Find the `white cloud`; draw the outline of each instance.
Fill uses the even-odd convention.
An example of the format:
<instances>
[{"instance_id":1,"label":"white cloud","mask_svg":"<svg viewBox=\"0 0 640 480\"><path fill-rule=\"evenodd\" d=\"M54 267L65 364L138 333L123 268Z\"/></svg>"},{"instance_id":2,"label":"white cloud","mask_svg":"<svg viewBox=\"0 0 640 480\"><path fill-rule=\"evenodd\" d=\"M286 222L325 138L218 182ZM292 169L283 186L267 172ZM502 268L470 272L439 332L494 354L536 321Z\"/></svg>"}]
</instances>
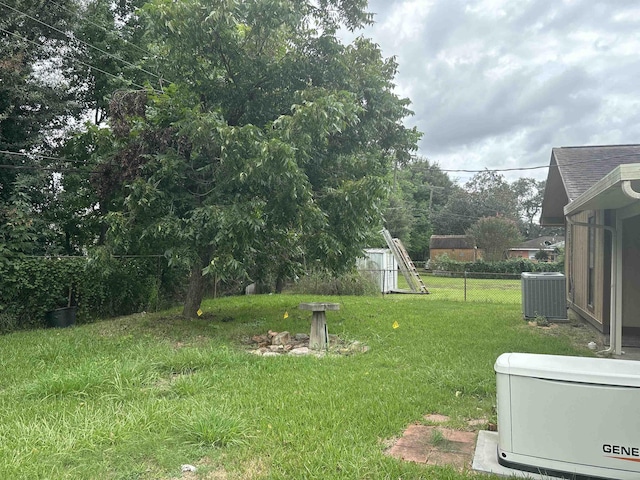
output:
<instances>
[{"instance_id":1,"label":"white cloud","mask_svg":"<svg viewBox=\"0 0 640 480\"><path fill-rule=\"evenodd\" d=\"M376 24L363 33L380 45L385 56L396 55L399 65L397 94L410 97L416 115L407 122L424 132L419 153L437 162L445 169L464 165L469 169L526 167L548 163L551 147L564 145L640 143L640 103L636 98L636 80L640 67L640 10L635 0L611 2L586 0L562 1L532 0L515 2L511 0L372 0L369 9L377 13ZM547 172L535 170L512 174L544 178Z\"/></svg>"}]
</instances>

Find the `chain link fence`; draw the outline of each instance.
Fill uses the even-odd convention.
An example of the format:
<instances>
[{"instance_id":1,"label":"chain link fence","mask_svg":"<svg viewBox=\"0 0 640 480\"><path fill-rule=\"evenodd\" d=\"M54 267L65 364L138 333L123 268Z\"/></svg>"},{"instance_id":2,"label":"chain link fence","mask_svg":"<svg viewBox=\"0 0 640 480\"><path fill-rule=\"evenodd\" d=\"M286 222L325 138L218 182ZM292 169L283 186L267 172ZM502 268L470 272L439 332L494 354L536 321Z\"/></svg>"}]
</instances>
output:
<instances>
[{"instance_id":1,"label":"chain link fence","mask_svg":"<svg viewBox=\"0 0 640 480\"><path fill-rule=\"evenodd\" d=\"M429 298L473 302L488 302L521 305L522 298L521 274L481 272L426 271L420 268L419 274L422 281L430 294ZM393 293L397 291L404 292L409 291L409 287L401 272L395 269L385 269L363 268L359 270L361 275L374 285L378 292Z\"/></svg>"},{"instance_id":2,"label":"chain link fence","mask_svg":"<svg viewBox=\"0 0 640 480\"><path fill-rule=\"evenodd\" d=\"M522 300L521 274L453 272L440 271L436 272L419 274L433 298L438 298L450 300L474 302L487 302L511 304L521 304Z\"/></svg>"}]
</instances>

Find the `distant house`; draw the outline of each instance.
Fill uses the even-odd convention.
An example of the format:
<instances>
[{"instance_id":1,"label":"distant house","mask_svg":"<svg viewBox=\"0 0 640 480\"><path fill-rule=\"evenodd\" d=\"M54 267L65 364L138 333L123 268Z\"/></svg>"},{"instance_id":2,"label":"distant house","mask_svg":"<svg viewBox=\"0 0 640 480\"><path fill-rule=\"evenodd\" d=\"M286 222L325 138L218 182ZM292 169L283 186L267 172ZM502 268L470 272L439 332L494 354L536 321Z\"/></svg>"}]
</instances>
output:
<instances>
[{"instance_id":1,"label":"distant house","mask_svg":"<svg viewBox=\"0 0 640 480\"><path fill-rule=\"evenodd\" d=\"M531 260L536 261L536 254L541 251L544 251L547 255L547 261L556 261L558 248L564 247L564 237L560 236L545 236L534 239L528 240L514 247L508 249L508 258L525 258Z\"/></svg>"},{"instance_id":2,"label":"distant house","mask_svg":"<svg viewBox=\"0 0 640 480\"><path fill-rule=\"evenodd\" d=\"M446 254L450 259L463 262L476 261L482 257L482 252L476 248L473 237L465 235L432 235L430 238L430 260L434 260L440 256Z\"/></svg>"},{"instance_id":3,"label":"distant house","mask_svg":"<svg viewBox=\"0 0 640 480\"><path fill-rule=\"evenodd\" d=\"M547 226L566 226L565 268L567 280L567 297L569 309L575 314L592 324L602 332L611 336L611 346L616 353L620 353L622 344L636 343L640 335L640 218L640 145L621 145L615 146L567 147L552 149L540 224Z\"/></svg>"}]
</instances>

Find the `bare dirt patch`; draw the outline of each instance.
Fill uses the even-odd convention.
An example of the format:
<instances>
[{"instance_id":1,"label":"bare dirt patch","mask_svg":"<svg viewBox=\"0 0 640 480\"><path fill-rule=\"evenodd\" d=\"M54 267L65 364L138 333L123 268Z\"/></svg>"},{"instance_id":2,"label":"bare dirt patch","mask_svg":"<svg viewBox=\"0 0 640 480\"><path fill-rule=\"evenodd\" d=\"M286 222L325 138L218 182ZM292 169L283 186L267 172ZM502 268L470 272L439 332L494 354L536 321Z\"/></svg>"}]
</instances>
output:
<instances>
[{"instance_id":1,"label":"bare dirt patch","mask_svg":"<svg viewBox=\"0 0 640 480\"><path fill-rule=\"evenodd\" d=\"M524 328L537 330L542 335L568 338L573 346L582 349L588 349L588 344L593 341L596 345L595 350L600 350L606 348L603 335L590 326L576 321L565 323L552 323L548 326L537 326L535 322L529 322L525 323Z\"/></svg>"}]
</instances>

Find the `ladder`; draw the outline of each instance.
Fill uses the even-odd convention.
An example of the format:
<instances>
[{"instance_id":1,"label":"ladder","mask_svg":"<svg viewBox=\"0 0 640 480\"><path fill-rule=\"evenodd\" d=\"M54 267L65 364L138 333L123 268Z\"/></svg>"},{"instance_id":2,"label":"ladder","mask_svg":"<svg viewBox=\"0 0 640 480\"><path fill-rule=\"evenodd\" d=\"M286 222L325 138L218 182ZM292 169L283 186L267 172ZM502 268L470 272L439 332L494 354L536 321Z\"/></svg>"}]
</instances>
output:
<instances>
[{"instance_id":1,"label":"ladder","mask_svg":"<svg viewBox=\"0 0 640 480\"><path fill-rule=\"evenodd\" d=\"M419 293L429 293L409 255L399 238L392 238L388 230L384 228L381 232L388 246L392 252L406 281L412 292Z\"/></svg>"}]
</instances>

